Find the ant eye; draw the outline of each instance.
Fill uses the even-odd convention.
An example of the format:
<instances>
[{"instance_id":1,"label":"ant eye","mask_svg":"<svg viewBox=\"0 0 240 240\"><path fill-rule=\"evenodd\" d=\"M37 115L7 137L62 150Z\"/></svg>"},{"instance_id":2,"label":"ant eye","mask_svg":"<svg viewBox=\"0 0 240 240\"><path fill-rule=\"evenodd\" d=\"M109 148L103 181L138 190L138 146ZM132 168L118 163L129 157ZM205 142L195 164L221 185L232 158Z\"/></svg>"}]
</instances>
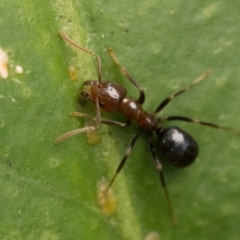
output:
<instances>
[{"instance_id":1,"label":"ant eye","mask_svg":"<svg viewBox=\"0 0 240 240\"><path fill-rule=\"evenodd\" d=\"M104 107L105 106L104 102L101 102L99 103L100 107Z\"/></svg>"},{"instance_id":2,"label":"ant eye","mask_svg":"<svg viewBox=\"0 0 240 240\"><path fill-rule=\"evenodd\" d=\"M89 99L89 95L87 91L81 91L81 96L86 99Z\"/></svg>"},{"instance_id":3,"label":"ant eye","mask_svg":"<svg viewBox=\"0 0 240 240\"><path fill-rule=\"evenodd\" d=\"M160 131L158 134L158 146L160 150L167 159L174 165L178 167L184 167L190 165L195 159L198 153L198 145L190 134L176 127L170 127Z\"/></svg>"}]
</instances>

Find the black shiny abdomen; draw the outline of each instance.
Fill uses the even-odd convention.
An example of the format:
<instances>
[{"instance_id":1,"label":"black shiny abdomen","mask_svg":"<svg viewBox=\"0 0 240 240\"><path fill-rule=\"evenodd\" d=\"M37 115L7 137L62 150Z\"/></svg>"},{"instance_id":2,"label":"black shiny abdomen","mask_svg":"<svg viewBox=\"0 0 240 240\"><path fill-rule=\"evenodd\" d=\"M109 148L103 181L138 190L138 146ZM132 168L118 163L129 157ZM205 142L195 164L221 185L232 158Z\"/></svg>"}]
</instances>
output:
<instances>
[{"instance_id":1,"label":"black shiny abdomen","mask_svg":"<svg viewBox=\"0 0 240 240\"><path fill-rule=\"evenodd\" d=\"M184 167L189 165L196 159L198 152L198 146L196 142L190 134L177 127L167 127L169 128L162 129L157 132L158 138L158 142L157 140L158 147L165 157L174 165L178 167Z\"/></svg>"}]
</instances>

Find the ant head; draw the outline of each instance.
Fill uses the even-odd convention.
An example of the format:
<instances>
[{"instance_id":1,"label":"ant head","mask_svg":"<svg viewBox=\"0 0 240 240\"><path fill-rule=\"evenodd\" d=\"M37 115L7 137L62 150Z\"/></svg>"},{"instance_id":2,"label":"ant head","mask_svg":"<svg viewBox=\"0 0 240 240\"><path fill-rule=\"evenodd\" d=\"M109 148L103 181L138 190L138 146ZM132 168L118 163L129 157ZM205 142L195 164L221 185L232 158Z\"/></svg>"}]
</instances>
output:
<instances>
[{"instance_id":1,"label":"ant head","mask_svg":"<svg viewBox=\"0 0 240 240\"><path fill-rule=\"evenodd\" d=\"M98 101L100 108L105 111L112 112L121 112L122 102L124 98L126 95L126 89L120 85L113 82L107 81L100 81L102 82L91 80L89 80L84 82L82 86L80 91L80 95L85 99L90 101L95 104Z\"/></svg>"},{"instance_id":2,"label":"ant head","mask_svg":"<svg viewBox=\"0 0 240 240\"><path fill-rule=\"evenodd\" d=\"M97 81L91 80L87 80L89 81L85 81L82 85L80 92L80 94L83 98L87 100L91 100L91 94L92 96L91 92L92 86L97 84Z\"/></svg>"},{"instance_id":3,"label":"ant head","mask_svg":"<svg viewBox=\"0 0 240 240\"><path fill-rule=\"evenodd\" d=\"M190 134L177 127L169 127L164 129L160 127L157 131L158 139L157 141L158 147L163 154L172 164L178 167L184 167L189 165L196 159L198 152L198 146L196 142Z\"/></svg>"}]
</instances>

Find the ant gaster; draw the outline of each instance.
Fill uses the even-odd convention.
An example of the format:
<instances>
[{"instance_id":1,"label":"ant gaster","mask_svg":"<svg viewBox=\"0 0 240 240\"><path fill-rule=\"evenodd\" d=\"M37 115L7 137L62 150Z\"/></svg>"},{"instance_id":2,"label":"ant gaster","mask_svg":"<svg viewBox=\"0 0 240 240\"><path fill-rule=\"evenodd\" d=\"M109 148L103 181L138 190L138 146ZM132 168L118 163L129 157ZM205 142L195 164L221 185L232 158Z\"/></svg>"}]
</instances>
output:
<instances>
[{"instance_id":1,"label":"ant gaster","mask_svg":"<svg viewBox=\"0 0 240 240\"><path fill-rule=\"evenodd\" d=\"M95 57L97 62L98 80L89 80L84 82L80 91L80 95L91 102L96 106L96 117L92 117L84 113L74 112L70 115L89 118L95 121L95 126L90 126L73 130L62 135L56 139L57 143L62 141L74 135L95 130L102 124L108 124L123 127L128 127L133 119L139 126L139 130L130 141L125 152L125 154L108 186L107 191L111 186L124 165L138 138L143 131L147 132L148 136L148 142L151 155L156 167L159 172L161 185L163 187L173 222L176 223L176 220L163 175L163 169L162 164L156 153L153 141L153 133L157 134L157 147L172 164L178 167L185 167L192 163L196 158L198 154L198 145L191 135L185 131L175 126L171 127L163 128L159 126L161 122L175 120L195 123L218 129L223 129L239 133L239 131L229 127L220 126L216 124L195 119L183 116L179 116L157 117L156 114L162 110L168 103L178 96L186 92L190 88L203 80L210 74L209 70L206 71L186 87L169 96L161 102L153 113L149 113L143 110L142 106L145 99L145 95L143 90L134 78L119 62L112 49L109 49L109 53L114 63L120 68L123 73L139 91L139 97L137 100L126 97L127 91L124 87L114 82L107 81L103 81L101 75L101 59L97 54L80 46L71 40L62 30L60 34L62 38L77 48ZM113 113L122 113L126 118L126 122L124 123L107 119L101 118L101 110Z\"/></svg>"}]
</instances>

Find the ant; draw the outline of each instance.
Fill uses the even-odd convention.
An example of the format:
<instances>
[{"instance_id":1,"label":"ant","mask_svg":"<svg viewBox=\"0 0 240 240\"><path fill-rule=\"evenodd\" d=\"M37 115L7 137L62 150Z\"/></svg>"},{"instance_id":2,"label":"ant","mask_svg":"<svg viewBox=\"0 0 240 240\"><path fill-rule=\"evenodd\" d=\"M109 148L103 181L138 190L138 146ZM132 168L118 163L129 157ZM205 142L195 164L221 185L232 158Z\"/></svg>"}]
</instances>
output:
<instances>
[{"instance_id":1,"label":"ant","mask_svg":"<svg viewBox=\"0 0 240 240\"><path fill-rule=\"evenodd\" d=\"M239 134L240 132L232 128L218 125L214 123L199 120L183 116L179 116L157 117L156 114L160 112L165 106L175 98L189 90L193 86L197 84L206 78L210 73L209 69L193 81L192 83L169 96L160 103L153 113L149 113L143 110L142 106L145 100L145 93L133 76L119 62L112 49L108 50L113 62L119 67L122 72L139 91L139 99L126 98L127 90L122 86L116 82L106 81L102 80L101 71L101 58L93 52L80 46L70 39L64 32L60 31L60 34L63 39L75 47L95 57L97 62L97 67L98 79L85 81L82 85L80 92L81 97L93 103L96 107L96 117L92 117L84 113L78 112L71 112L72 116L91 118L95 122L95 126L90 126L73 130L66 133L57 138L55 142L58 143L72 136L85 132L89 132L98 129L101 124L106 124L124 127L130 126L133 119L139 126L139 130L130 141L125 152L125 154L117 168L115 173L108 186L106 192L109 190L117 176L122 169L136 142L143 131L147 132L148 138L148 143L151 155L154 162L159 173L161 185L162 185L169 208L171 217L173 222L177 222L166 185L163 173L163 167L161 162L156 153L155 144L170 163L178 167L185 167L194 162L198 154L198 145L192 136L185 131L175 126L164 128L158 125L163 122L175 120L188 122L202 125L218 129L222 129L234 132ZM120 113L126 117L126 122L122 122L101 118L101 110L113 113ZM153 132L157 137L157 144L153 143Z\"/></svg>"}]
</instances>

